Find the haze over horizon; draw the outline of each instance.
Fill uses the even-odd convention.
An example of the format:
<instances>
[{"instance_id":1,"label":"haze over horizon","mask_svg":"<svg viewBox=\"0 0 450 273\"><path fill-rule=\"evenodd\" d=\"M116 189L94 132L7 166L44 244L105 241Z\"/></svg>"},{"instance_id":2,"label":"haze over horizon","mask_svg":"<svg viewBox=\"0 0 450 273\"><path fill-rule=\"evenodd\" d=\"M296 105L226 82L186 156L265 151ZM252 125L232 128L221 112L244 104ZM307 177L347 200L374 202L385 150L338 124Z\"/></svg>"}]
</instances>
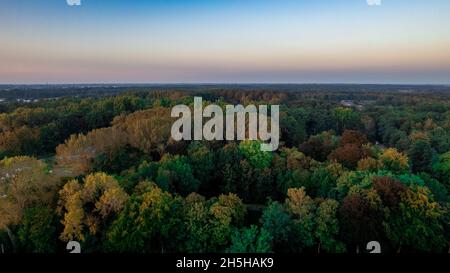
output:
<instances>
[{"instance_id":1,"label":"haze over horizon","mask_svg":"<svg viewBox=\"0 0 450 273\"><path fill-rule=\"evenodd\" d=\"M334 0L281 0L166 0L150 1L138 0L120 1L82 0L82 6L68 6L65 0L42 1L2 0L0 4L0 84L77 83L83 84L98 83L239 83L353 83L450 84L450 1L440 0L383 0L380 6L369 6L365 0L338 1Z\"/></svg>"}]
</instances>

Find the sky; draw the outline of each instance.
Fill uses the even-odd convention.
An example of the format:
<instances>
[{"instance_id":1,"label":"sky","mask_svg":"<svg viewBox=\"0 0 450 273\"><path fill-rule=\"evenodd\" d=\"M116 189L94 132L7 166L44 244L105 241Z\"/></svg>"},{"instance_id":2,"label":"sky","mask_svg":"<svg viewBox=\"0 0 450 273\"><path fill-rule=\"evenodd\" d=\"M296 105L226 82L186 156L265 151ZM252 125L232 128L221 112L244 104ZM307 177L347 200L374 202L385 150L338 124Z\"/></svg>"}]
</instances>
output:
<instances>
[{"instance_id":1,"label":"sky","mask_svg":"<svg viewBox=\"0 0 450 273\"><path fill-rule=\"evenodd\" d=\"M81 0L81 6L69 6L66 0L0 0L0 84L69 83L383 83L450 84L450 1L446 0L160 0ZM379 3L369 6L368 2Z\"/></svg>"}]
</instances>

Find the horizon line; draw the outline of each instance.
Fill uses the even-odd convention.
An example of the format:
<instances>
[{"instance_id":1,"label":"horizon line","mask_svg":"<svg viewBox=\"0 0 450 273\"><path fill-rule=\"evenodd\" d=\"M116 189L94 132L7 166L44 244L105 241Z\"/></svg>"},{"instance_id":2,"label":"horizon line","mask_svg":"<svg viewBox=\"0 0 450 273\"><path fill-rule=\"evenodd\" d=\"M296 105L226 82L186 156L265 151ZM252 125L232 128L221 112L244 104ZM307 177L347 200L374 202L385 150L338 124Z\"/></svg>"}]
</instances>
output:
<instances>
[{"instance_id":1,"label":"horizon line","mask_svg":"<svg viewBox=\"0 0 450 273\"><path fill-rule=\"evenodd\" d=\"M86 82L82 83L66 82L60 83L0 83L0 86L47 86L70 85L104 85L113 86L111 85L126 86L139 85L143 86L160 85L217 85L391 85L393 86L398 85L421 86L450 86L450 82L448 83L412 83L402 82L380 83L369 82L365 83L351 82L227 82L175 82L171 83L155 82L120 82L116 83L112 82Z\"/></svg>"}]
</instances>

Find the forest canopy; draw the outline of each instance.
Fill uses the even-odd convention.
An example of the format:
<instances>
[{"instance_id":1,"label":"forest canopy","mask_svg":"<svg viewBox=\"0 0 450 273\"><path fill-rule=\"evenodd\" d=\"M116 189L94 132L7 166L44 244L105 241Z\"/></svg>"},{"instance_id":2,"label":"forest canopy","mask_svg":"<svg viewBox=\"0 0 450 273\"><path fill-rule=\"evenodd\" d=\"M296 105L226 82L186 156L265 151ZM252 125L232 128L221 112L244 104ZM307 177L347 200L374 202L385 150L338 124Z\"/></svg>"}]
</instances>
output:
<instances>
[{"instance_id":1,"label":"forest canopy","mask_svg":"<svg viewBox=\"0 0 450 273\"><path fill-rule=\"evenodd\" d=\"M293 87L202 87L180 90L159 90L131 87L109 92L106 87L100 87L102 96L79 95L82 90L55 91L57 99L44 99L53 92L47 91L30 102L7 100L0 102L0 241L5 252L47 253L64 252L67 241L80 241L83 252L193 253L220 252L332 253L365 251L368 241L379 241L383 252L448 252L450 239L450 91L442 89L404 92L402 87L344 86L302 86L301 91ZM280 104L280 148L274 152L262 152L257 141L174 141L170 136L170 108L181 103L193 107L193 96L201 96L206 104L224 105L229 104ZM14 97L26 94L15 90Z\"/></svg>"}]
</instances>

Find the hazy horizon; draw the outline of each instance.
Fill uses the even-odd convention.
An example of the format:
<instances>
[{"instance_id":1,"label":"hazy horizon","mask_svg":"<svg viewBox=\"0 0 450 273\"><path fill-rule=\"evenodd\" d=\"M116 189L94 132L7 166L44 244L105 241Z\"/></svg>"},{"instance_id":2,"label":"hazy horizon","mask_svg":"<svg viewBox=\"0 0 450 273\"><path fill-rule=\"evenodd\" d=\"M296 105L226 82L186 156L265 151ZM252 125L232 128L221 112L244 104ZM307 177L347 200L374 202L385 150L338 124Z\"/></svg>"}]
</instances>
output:
<instances>
[{"instance_id":1,"label":"hazy horizon","mask_svg":"<svg viewBox=\"0 0 450 273\"><path fill-rule=\"evenodd\" d=\"M340 1L332 0L285 0L281 1L265 0L169 0L147 1L139 0L121 1L81 0L81 6L68 6L65 0L43 1L5 0L0 3L0 84L218 84L392 84L449 85L450 79L450 1L438 0L424 1L382 0L380 6L369 6L365 0Z\"/></svg>"},{"instance_id":2,"label":"hazy horizon","mask_svg":"<svg viewBox=\"0 0 450 273\"><path fill-rule=\"evenodd\" d=\"M232 82L228 83L212 82L206 82L184 83L180 82L164 83L144 83L134 82L127 83L97 82L85 83L79 82L81 83L0 83L0 87L11 86L84 86L109 86L126 87L130 86L147 87L156 87L160 86L164 87L181 86L256 86L315 86L313 85L321 86L370 86L405 86L418 87L423 86L450 87L450 83L336 83L320 83L316 82L306 83L267 83L269 82L251 83L244 82L242 83Z\"/></svg>"}]
</instances>

